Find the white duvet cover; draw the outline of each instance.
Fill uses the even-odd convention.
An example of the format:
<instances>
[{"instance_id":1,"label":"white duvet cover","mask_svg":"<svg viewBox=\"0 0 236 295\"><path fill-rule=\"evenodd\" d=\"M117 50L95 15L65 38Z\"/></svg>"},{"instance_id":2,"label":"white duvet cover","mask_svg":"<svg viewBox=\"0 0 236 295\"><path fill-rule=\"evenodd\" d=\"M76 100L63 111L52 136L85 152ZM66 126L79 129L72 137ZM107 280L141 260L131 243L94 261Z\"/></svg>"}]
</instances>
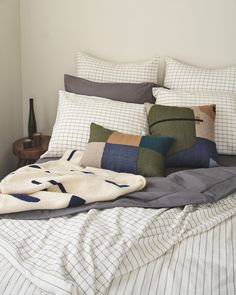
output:
<instances>
[{"instance_id":1,"label":"white duvet cover","mask_svg":"<svg viewBox=\"0 0 236 295\"><path fill-rule=\"evenodd\" d=\"M139 294L235 294L235 275L236 237L235 233L236 219L236 193L216 203L196 206L185 206L184 208L164 209L117 208L105 210L92 210L87 213L47 220L30 221L10 220L0 220L0 295L41 294Z\"/></svg>"}]
</instances>

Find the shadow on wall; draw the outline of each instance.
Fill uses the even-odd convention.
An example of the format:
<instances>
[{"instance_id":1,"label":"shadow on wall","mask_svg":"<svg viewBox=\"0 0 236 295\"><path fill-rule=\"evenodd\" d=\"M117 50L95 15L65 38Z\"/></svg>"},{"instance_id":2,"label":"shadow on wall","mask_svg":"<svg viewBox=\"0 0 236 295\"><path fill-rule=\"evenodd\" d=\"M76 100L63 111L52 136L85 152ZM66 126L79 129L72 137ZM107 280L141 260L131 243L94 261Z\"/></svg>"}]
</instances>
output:
<instances>
[{"instance_id":1,"label":"shadow on wall","mask_svg":"<svg viewBox=\"0 0 236 295\"><path fill-rule=\"evenodd\" d=\"M4 146L5 150L4 152L2 148L1 150L0 165L0 180L1 180L8 174L15 170L17 165L17 159L13 154L11 150L11 146L7 146L9 147L5 147Z\"/></svg>"}]
</instances>

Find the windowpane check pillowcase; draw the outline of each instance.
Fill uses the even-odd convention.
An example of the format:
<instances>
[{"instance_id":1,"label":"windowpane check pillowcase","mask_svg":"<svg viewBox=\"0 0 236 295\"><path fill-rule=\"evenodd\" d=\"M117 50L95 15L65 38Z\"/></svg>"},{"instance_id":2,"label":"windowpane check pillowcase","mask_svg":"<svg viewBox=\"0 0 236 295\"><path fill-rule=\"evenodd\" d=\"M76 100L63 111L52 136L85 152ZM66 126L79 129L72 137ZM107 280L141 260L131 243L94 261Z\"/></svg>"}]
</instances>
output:
<instances>
[{"instance_id":1,"label":"windowpane check pillowcase","mask_svg":"<svg viewBox=\"0 0 236 295\"><path fill-rule=\"evenodd\" d=\"M60 157L69 149L76 149L82 151L84 151L89 138L90 124L93 122L103 125L108 128L112 128L124 133L140 135L147 134L148 128L145 106L140 104L127 103L91 96L78 95L73 93L69 93L64 91L59 91L59 103L56 121L53 130L48 151L40 157Z\"/></svg>"},{"instance_id":2,"label":"windowpane check pillowcase","mask_svg":"<svg viewBox=\"0 0 236 295\"><path fill-rule=\"evenodd\" d=\"M207 91L196 91L174 90L169 90L162 88L154 88L153 93L156 99L156 103L163 105L176 106L184 106L204 104L216 104L215 134L215 139L217 150L219 154L236 155L236 93L217 92Z\"/></svg>"},{"instance_id":3,"label":"windowpane check pillowcase","mask_svg":"<svg viewBox=\"0 0 236 295\"><path fill-rule=\"evenodd\" d=\"M130 135L104 128L96 124L92 123L90 129L90 137L89 142L80 162L80 166L87 166L112 170L118 172L123 172L142 175L147 177L158 176L163 176L164 172L165 156L173 141L173 138L167 137L145 136Z\"/></svg>"},{"instance_id":4,"label":"windowpane check pillowcase","mask_svg":"<svg viewBox=\"0 0 236 295\"><path fill-rule=\"evenodd\" d=\"M103 60L81 52L78 52L76 56L76 76L78 77L96 82L108 82L131 83L137 83L150 82L157 83L158 76L159 62L159 57L156 57L151 60L146 61L142 62L124 63L116 63L108 61Z\"/></svg>"},{"instance_id":5,"label":"windowpane check pillowcase","mask_svg":"<svg viewBox=\"0 0 236 295\"><path fill-rule=\"evenodd\" d=\"M166 167L200 167L205 168L217 166L217 156L216 145L214 141L214 130L215 110L215 106L211 105L188 107L181 107L146 104L148 114L149 128L151 134L157 136L166 136L176 138L168 153L166 161Z\"/></svg>"},{"instance_id":6,"label":"windowpane check pillowcase","mask_svg":"<svg viewBox=\"0 0 236 295\"><path fill-rule=\"evenodd\" d=\"M166 60L166 68L165 75L164 86L170 89L200 90L216 91L225 92L236 92L236 66L230 66L222 68L216 69L207 69L190 65L186 65L169 57Z\"/></svg>"}]
</instances>

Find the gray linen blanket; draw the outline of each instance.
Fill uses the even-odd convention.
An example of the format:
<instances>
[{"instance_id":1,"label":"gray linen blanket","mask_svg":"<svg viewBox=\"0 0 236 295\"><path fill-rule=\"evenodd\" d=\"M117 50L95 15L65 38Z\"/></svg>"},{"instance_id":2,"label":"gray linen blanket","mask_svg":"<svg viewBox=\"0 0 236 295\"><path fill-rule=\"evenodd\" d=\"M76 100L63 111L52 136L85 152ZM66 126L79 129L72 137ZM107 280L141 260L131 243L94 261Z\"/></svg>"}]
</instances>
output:
<instances>
[{"instance_id":1,"label":"gray linen blanket","mask_svg":"<svg viewBox=\"0 0 236 295\"><path fill-rule=\"evenodd\" d=\"M191 204L199 204L217 201L227 196L236 192L236 167L215 167L217 168L201 169L187 170L174 173L164 178L157 177L147 178L147 187L141 191L125 195L113 201L97 202L85 205L75 208L68 208L56 210L39 210L5 215L1 215L0 218L9 219L28 219L30 220L45 219L83 212L89 211L91 209L105 209L117 207L129 207L152 208L167 208L180 207Z\"/></svg>"}]
</instances>

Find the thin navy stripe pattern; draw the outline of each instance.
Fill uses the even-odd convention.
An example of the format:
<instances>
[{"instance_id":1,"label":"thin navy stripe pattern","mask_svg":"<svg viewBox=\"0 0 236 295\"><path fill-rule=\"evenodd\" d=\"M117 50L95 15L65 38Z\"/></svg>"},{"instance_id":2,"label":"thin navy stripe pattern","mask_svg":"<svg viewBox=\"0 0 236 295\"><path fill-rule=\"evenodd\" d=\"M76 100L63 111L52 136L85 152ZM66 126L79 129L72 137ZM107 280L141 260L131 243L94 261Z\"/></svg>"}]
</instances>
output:
<instances>
[{"instance_id":1,"label":"thin navy stripe pattern","mask_svg":"<svg viewBox=\"0 0 236 295\"><path fill-rule=\"evenodd\" d=\"M39 294L71 294L76 293L71 282L77 287L77 293L86 294L94 292L99 295L103 294L110 295L178 295L201 294L205 295L226 294L232 295L236 293L235 285L236 279L235 275L236 235L235 229L236 223L235 207L236 203L236 195L222 200L217 203L195 206L187 206L183 209L179 208L157 210L136 208L118 208L100 211L94 210L88 214L78 214L69 218L64 217L47 220L0 220L0 294L5 295L22 293L26 295ZM23 274L29 269L34 269L34 278L30 272L28 277ZM183 232L188 233L184 239L180 238ZM19 249L15 257L13 249ZM41 272L41 276L37 276L37 272ZM18 261L17 268L14 261Z\"/></svg>"}]
</instances>

